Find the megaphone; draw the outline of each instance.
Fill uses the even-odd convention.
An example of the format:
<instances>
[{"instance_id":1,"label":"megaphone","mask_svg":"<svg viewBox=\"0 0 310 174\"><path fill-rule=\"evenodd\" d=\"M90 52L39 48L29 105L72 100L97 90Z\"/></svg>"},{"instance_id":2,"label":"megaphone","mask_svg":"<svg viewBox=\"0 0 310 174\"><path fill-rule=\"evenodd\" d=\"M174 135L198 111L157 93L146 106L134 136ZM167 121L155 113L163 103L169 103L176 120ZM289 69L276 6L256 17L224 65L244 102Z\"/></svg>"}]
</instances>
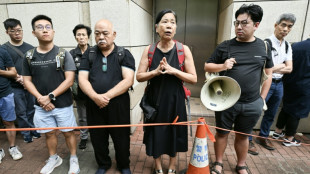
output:
<instances>
[{"instance_id":1,"label":"megaphone","mask_svg":"<svg viewBox=\"0 0 310 174\"><path fill-rule=\"evenodd\" d=\"M219 76L218 73L207 73L206 71L206 82L203 86L201 90L200 98L205 107L211 110L216 111L222 111L232 106L239 100L241 93L241 89L238 83L233 79L229 77L225 76Z\"/></svg>"}]
</instances>

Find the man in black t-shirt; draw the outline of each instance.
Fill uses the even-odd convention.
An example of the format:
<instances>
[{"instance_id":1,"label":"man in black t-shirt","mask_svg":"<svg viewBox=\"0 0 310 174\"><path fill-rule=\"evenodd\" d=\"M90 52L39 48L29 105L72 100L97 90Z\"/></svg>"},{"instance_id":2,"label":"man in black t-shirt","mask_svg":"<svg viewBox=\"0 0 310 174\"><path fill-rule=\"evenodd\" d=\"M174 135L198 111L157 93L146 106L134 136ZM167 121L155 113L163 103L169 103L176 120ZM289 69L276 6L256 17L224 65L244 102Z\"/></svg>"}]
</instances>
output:
<instances>
[{"instance_id":1,"label":"man in black t-shirt","mask_svg":"<svg viewBox=\"0 0 310 174\"><path fill-rule=\"evenodd\" d=\"M114 44L116 33L113 29L113 25L109 20L102 19L96 23L94 32L97 45L94 48L95 54L88 51L85 52L82 58L82 62L79 69L79 84L82 90L90 99L87 103L86 109L87 113L87 119L88 125L109 125L130 124L130 101L128 91L129 87L133 85L135 66L135 62L133 57L129 51L125 49L123 52L117 52L120 48ZM109 135L111 135L114 144L117 167L123 174L130 174L131 172L129 167L130 145L130 127L125 127L123 128L93 129L89 130L93 147L94 149L96 160L99 167L96 174L103 174L110 168L112 163L109 154ZM93 60L91 55L96 55Z\"/></svg>"},{"instance_id":2,"label":"man in black t-shirt","mask_svg":"<svg viewBox=\"0 0 310 174\"><path fill-rule=\"evenodd\" d=\"M16 118L14 100L14 96L13 91L10 84L10 78L16 78L17 74L17 73L12 60L10 56L6 50L2 48L0 48L0 116L7 130L8 129L15 129L15 127L14 122ZM10 146L8 150L13 159L14 160L18 160L22 158L23 156L19 150L15 145L16 131L8 131L6 132L8 140ZM5 154L4 149L0 149L0 164Z\"/></svg>"},{"instance_id":3,"label":"man in black t-shirt","mask_svg":"<svg viewBox=\"0 0 310 174\"><path fill-rule=\"evenodd\" d=\"M77 69L80 67L81 61L83 55L90 47L88 43L89 38L92 31L91 31L90 27L86 26L82 24L77 24L73 30L73 33L75 38L78 43L77 47L74 49L70 50L70 54L71 54L74 60ZM76 70L75 77L75 81L73 86L72 87L73 96L76 104L79 123L79 126L87 126L86 107L86 102L87 96L83 93L78 85L78 70ZM81 140L79 144L79 148L81 149L85 149L88 139L88 129L80 129L80 138Z\"/></svg>"},{"instance_id":4,"label":"man in black t-shirt","mask_svg":"<svg viewBox=\"0 0 310 174\"><path fill-rule=\"evenodd\" d=\"M12 58L14 64L17 71L17 78L11 80L11 85L13 89L14 94L15 108L19 128L34 128L33 120L34 112L35 111L34 107L35 97L29 93L24 87L23 76L21 75L22 71L22 67L24 55L27 51L33 48L33 46L23 41L23 31L22 26L19 20L10 18L3 22L7 33L10 37L10 41L6 42L2 47L6 49ZM24 138L24 142L31 143L33 140L33 138L41 138L40 134L35 131L21 131Z\"/></svg>"},{"instance_id":5,"label":"man in black t-shirt","mask_svg":"<svg viewBox=\"0 0 310 174\"><path fill-rule=\"evenodd\" d=\"M234 79L239 83L241 90L241 96L235 105L221 112L215 112L216 120L216 126L219 127L231 130L234 124L234 130L239 132L250 133L261 115L265 98L268 92L271 82L271 78L273 63L272 63L270 47L266 53L266 44L260 39L255 37L254 34L260 23L263 15L263 11L260 6L251 4L253 5L243 5L236 11L235 15L236 21L234 21L236 38L235 38L220 44L205 64L205 71L210 72L220 72L221 75L225 75ZM211 169L211 173L221 173L223 169L223 157L227 143L227 140L229 133L228 131L217 130L216 136L215 149L216 161ZM235 148L237 156L237 164L236 169L237 173L241 172L245 172L249 173L247 166L245 164L249 143L247 135L236 134L235 141ZM266 60L265 71L269 78L263 85L261 93L260 89L261 73Z\"/></svg>"},{"instance_id":6,"label":"man in black t-shirt","mask_svg":"<svg viewBox=\"0 0 310 174\"><path fill-rule=\"evenodd\" d=\"M54 34L52 20L48 17L44 15L38 15L32 19L32 34L38 39L39 45L38 47L26 53L26 57L23 62L23 69L24 83L27 90L34 95L36 99L34 121L35 126L39 128L56 127L72 127L77 126L72 106L73 102L70 88L73 84L76 67L75 67L73 59L69 52L64 51L64 56L58 52L62 52L59 47L55 46L53 42ZM58 166L62 164L62 159L57 154L57 136L55 130L38 130L39 133L45 133L46 137L46 141L50 157L49 158L46 165L41 169L40 173L50 173ZM70 168L68 173L80 173L78 159L76 155L76 138L73 129L62 129L60 130L64 135L71 155L70 158Z\"/></svg>"}]
</instances>

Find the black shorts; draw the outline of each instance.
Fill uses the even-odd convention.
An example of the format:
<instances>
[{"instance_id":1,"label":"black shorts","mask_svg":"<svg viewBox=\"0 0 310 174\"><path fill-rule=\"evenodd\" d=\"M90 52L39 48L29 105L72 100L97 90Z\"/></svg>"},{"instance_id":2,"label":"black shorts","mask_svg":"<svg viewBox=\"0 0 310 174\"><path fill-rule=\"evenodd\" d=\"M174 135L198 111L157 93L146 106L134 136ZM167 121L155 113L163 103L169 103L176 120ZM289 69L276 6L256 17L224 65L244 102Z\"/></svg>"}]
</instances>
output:
<instances>
[{"instance_id":1,"label":"black shorts","mask_svg":"<svg viewBox=\"0 0 310 174\"><path fill-rule=\"evenodd\" d=\"M234 130L236 131L250 134L251 133L253 128L256 124L263 110L263 104L264 104L263 100L260 96L258 99L250 103L237 103L233 106L230 108L220 112L215 112L216 120L216 126L222 128L230 130L232 130L233 124L234 126ZM217 133L226 134L230 132L222 130L217 129Z\"/></svg>"}]
</instances>

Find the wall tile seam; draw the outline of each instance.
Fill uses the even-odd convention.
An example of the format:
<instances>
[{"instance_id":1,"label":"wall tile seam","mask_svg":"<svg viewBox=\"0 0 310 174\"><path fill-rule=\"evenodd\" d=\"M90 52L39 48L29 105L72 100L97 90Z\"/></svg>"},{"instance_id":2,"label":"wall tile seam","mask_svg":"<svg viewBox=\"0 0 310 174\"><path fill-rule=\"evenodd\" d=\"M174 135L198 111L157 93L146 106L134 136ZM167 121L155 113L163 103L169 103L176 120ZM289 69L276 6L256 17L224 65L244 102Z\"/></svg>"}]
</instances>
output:
<instances>
[{"instance_id":1,"label":"wall tile seam","mask_svg":"<svg viewBox=\"0 0 310 174\"><path fill-rule=\"evenodd\" d=\"M14 3L16 2L8 3L0 3L0 5L15 5L30 4L37 4L52 3L70 3L74 2L83 3L90 3L86 1L43 1L41 2L22 2Z\"/></svg>"}]
</instances>

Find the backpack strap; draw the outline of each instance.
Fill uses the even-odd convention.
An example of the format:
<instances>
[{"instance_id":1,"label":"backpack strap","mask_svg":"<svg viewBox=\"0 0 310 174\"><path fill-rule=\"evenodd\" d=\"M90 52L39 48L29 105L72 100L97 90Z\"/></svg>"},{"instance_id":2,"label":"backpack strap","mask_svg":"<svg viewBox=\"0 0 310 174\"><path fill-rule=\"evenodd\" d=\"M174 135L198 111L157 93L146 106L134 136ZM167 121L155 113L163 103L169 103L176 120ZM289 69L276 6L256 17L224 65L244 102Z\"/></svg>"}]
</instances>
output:
<instances>
[{"instance_id":1,"label":"backpack strap","mask_svg":"<svg viewBox=\"0 0 310 174\"><path fill-rule=\"evenodd\" d=\"M34 49L31 49L26 52L26 56L28 63L29 66L32 64L30 63L33 57L34 52L36 48L32 48Z\"/></svg>"},{"instance_id":2,"label":"backpack strap","mask_svg":"<svg viewBox=\"0 0 310 174\"><path fill-rule=\"evenodd\" d=\"M24 57L24 53L20 50L14 46L9 42L9 41L4 44L5 45L9 47L16 52L19 56L23 58Z\"/></svg>"},{"instance_id":3,"label":"backpack strap","mask_svg":"<svg viewBox=\"0 0 310 174\"><path fill-rule=\"evenodd\" d=\"M287 41L285 39L285 47L286 55L288 52L288 48L289 46Z\"/></svg>"},{"instance_id":4,"label":"backpack strap","mask_svg":"<svg viewBox=\"0 0 310 174\"><path fill-rule=\"evenodd\" d=\"M117 45L117 50L118 60L121 67L123 60L125 56L125 51L124 47L118 46Z\"/></svg>"},{"instance_id":5,"label":"backpack strap","mask_svg":"<svg viewBox=\"0 0 310 174\"><path fill-rule=\"evenodd\" d=\"M181 69L181 71L184 71L184 67L185 57L184 48L183 44L175 40L174 41L176 45L177 53L179 62L179 66Z\"/></svg>"},{"instance_id":6,"label":"backpack strap","mask_svg":"<svg viewBox=\"0 0 310 174\"><path fill-rule=\"evenodd\" d=\"M64 63L65 53L65 49L63 48L59 48L58 54L56 56L56 66L57 64L56 70L60 70L60 68L63 72L64 70Z\"/></svg>"},{"instance_id":7,"label":"backpack strap","mask_svg":"<svg viewBox=\"0 0 310 174\"><path fill-rule=\"evenodd\" d=\"M268 38L267 38L263 41L265 41L270 45L271 49L271 51L276 51L276 50L272 45L272 41Z\"/></svg>"},{"instance_id":8,"label":"backpack strap","mask_svg":"<svg viewBox=\"0 0 310 174\"><path fill-rule=\"evenodd\" d=\"M148 67L150 68L154 54L157 46L159 42L155 43L154 43L150 45L148 52L148 58L149 66Z\"/></svg>"},{"instance_id":9,"label":"backpack strap","mask_svg":"<svg viewBox=\"0 0 310 174\"><path fill-rule=\"evenodd\" d=\"M88 55L89 58L88 60L89 62L90 68L91 68L93 63L97 56L96 50L97 46L92 46L94 47L90 47L89 53L89 57Z\"/></svg>"}]
</instances>

